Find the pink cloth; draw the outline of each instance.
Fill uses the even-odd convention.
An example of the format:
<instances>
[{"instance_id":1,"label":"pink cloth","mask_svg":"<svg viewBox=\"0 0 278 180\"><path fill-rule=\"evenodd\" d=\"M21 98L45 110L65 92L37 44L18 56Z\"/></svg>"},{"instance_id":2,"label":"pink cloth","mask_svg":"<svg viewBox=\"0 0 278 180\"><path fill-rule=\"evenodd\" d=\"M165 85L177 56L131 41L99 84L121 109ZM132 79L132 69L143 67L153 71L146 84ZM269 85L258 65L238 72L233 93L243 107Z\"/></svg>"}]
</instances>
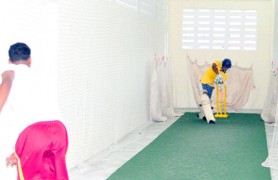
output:
<instances>
[{"instance_id":1,"label":"pink cloth","mask_svg":"<svg viewBox=\"0 0 278 180\"><path fill-rule=\"evenodd\" d=\"M43 121L35 123L27 127L19 136L16 143L15 150L20 160L23 174L25 180L36 180L40 179L49 180L68 180L68 174L66 166L66 162L65 158L68 146L68 138L67 131L63 123L57 120L52 121ZM18 175L18 179L20 179L19 174Z\"/></svg>"}]
</instances>

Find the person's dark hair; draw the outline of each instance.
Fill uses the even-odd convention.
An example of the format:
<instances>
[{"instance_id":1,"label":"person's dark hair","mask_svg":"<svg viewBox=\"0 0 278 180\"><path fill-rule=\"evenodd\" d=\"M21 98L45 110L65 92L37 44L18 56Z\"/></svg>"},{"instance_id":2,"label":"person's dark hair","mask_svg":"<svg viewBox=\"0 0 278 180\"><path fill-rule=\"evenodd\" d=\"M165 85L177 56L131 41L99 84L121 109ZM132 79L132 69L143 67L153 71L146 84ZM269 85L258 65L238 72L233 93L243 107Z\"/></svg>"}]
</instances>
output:
<instances>
[{"instance_id":1,"label":"person's dark hair","mask_svg":"<svg viewBox=\"0 0 278 180\"><path fill-rule=\"evenodd\" d=\"M19 42L17 43L16 43L10 46L9 53L9 57L11 62L13 62L17 61L22 60L26 61L30 56L31 54L31 50L25 43L21 43Z\"/></svg>"},{"instance_id":2,"label":"person's dark hair","mask_svg":"<svg viewBox=\"0 0 278 180\"><path fill-rule=\"evenodd\" d=\"M222 62L222 67L231 68L232 64L231 60L229 59L224 59Z\"/></svg>"}]
</instances>

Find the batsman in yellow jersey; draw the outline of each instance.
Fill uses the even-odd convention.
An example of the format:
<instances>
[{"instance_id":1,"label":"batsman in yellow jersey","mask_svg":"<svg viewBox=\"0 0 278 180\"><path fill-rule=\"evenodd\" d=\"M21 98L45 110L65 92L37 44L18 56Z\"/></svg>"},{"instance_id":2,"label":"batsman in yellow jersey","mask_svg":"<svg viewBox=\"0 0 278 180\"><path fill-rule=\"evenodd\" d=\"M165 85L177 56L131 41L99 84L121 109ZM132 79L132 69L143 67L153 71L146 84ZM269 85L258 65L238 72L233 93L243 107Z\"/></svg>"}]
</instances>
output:
<instances>
[{"instance_id":1,"label":"batsman in yellow jersey","mask_svg":"<svg viewBox=\"0 0 278 180\"><path fill-rule=\"evenodd\" d=\"M200 112L198 115L199 119L202 119L206 121L211 124L215 124L216 121L212 111L211 103L211 99L212 93L214 89L214 84L217 84L220 88L223 87L224 81L227 80L227 75L226 73L229 68L231 68L232 64L230 59L224 59L222 62L217 60L212 64L212 66L207 69L203 75L200 80L201 103L201 107Z\"/></svg>"}]
</instances>

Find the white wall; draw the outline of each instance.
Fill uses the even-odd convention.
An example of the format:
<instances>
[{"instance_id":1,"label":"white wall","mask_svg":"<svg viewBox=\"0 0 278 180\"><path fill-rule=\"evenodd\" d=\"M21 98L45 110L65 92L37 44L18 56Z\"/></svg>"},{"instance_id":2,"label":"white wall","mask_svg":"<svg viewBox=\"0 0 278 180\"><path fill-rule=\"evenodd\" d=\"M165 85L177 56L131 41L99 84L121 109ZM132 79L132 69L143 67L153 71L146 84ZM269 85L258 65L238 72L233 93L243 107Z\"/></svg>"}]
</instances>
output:
<instances>
[{"instance_id":1,"label":"white wall","mask_svg":"<svg viewBox=\"0 0 278 180\"><path fill-rule=\"evenodd\" d=\"M254 78L256 89L252 91L249 100L243 109L253 110L262 109L266 93L266 88L268 84L269 74L272 59L271 58L271 32L272 25L271 22L272 19L271 14L271 1L263 0L238 1L218 0L211 1L203 0L168 0L169 10L169 52L171 57L173 69L174 99L174 106L180 108L196 108L196 104L194 98L188 73L186 63L186 56L189 55L193 60L197 59L200 64L205 62L212 63L214 60L219 59L229 58L234 62L232 63L242 67L253 67ZM257 51L238 51L216 50L185 50L181 48L182 22L182 10L186 8L193 8L232 9L249 9L257 10L258 14L257 45Z\"/></svg>"},{"instance_id":2,"label":"white wall","mask_svg":"<svg viewBox=\"0 0 278 180\"><path fill-rule=\"evenodd\" d=\"M59 3L59 24L58 69L58 98L59 106L69 128L70 146L68 154L68 163L70 168L114 144L129 133L143 124L149 121L149 101L150 73L154 56L156 55L163 55L166 27L165 23L166 11L165 1L154 1L153 10L153 14L147 13L140 13L143 6L140 2L152 2L150 1L137 1L138 6L135 10L121 4L116 1L100 0L89 1L83 0L61 0Z\"/></svg>"}]
</instances>

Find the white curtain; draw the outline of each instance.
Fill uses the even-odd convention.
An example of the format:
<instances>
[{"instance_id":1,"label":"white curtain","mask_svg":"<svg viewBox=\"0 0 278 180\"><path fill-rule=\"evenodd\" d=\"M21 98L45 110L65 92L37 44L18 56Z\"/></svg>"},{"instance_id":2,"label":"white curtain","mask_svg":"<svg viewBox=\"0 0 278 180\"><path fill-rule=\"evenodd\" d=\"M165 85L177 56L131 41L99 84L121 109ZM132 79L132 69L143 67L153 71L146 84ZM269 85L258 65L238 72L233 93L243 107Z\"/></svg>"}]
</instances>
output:
<instances>
[{"instance_id":1,"label":"white curtain","mask_svg":"<svg viewBox=\"0 0 278 180\"><path fill-rule=\"evenodd\" d=\"M271 147L268 150L268 155L266 159L262 164L262 166L266 167L271 168L277 171L278 169L278 151L277 153L278 147L278 128L277 130L278 125L277 120L275 123L270 126L273 126L273 133L269 147ZM276 112L276 116L275 120L277 119L278 115Z\"/></svg>"},{"instance_id":2,"label":"white curtain","mask_svg":"<svg viewBox=\"0 0 278 180\"><path fill-rule=\"evenodd\" d=\"M228 78L226 83L227 85L227 107L228 111L236 111L242 108L247 102L249 98L249 96L251 92L255 87L253 79L253 71L252 67L248 68L243 68L236 65L233 65L231 69L227 72L228 74ZM200 105L199 83L201 77L204 72L211 64L205 64L199 65L196 61L192 61L188 55L187 59L188 69L189 74L190 72L190 77L193 91L196 103L196 105ZM212 98L211 97L213 106L215 103L215 93L213 93Z\"/></svg>"},{"instance_id":3,"label":"white curtain","mask_svg":"<svg viewBox=\"0 0 278 180\"><path fill-rule=\"evenodd\" d=\"M277 106L277 96L278 74L274 72L272 72L270 76L269 84L268 89L267 98L266 96L265 102L262 113L261 114L261 118L267 123L274 123L275 121L276 112Z\"/></svg>"},{"instance_id":4,"label":"white curtain","mask_svg":"<svg viewBox=\"0 0 278 180\"><path fill-rule=\"evenodd\" d=\"M274 84L275 88L271 90L274 91L271 93L267 99L274 97L273 98L273 99L265 105L262 115L264 121L267 121L266 126L270 132L272 127L272 136L268 146L268 155L265 161L263 163L262 161L262 166L270 168L277 171L278 169L278 119L278 114L277 107L278 109L277 102L277 93L276 95L277 89L277 82L273 81L275 82L271 83L269 87L273 86L271 84ZM278 177L276 177L277 173L272 173L273 175L271 176L275 179L277 179ZM273 107L269 107L272 105L273 105ZM273 101L276 100L276 102Z\"/></svg>"},{"instance_id":5,"label":"white curtain","mask_svg":"<svg viewBox=\"0 0 278 180\"><path fill-rule=\"evenodd\" d=\"M172 88L171 71L171 64L168 58L165 58L164 56L160 58L155 57L151 76L150 97L150 116L151 120L156 121L166 121L169 117L174 116L181 116L181 114L174 111L173 102Z\"/></svg>"}]
</instances>

